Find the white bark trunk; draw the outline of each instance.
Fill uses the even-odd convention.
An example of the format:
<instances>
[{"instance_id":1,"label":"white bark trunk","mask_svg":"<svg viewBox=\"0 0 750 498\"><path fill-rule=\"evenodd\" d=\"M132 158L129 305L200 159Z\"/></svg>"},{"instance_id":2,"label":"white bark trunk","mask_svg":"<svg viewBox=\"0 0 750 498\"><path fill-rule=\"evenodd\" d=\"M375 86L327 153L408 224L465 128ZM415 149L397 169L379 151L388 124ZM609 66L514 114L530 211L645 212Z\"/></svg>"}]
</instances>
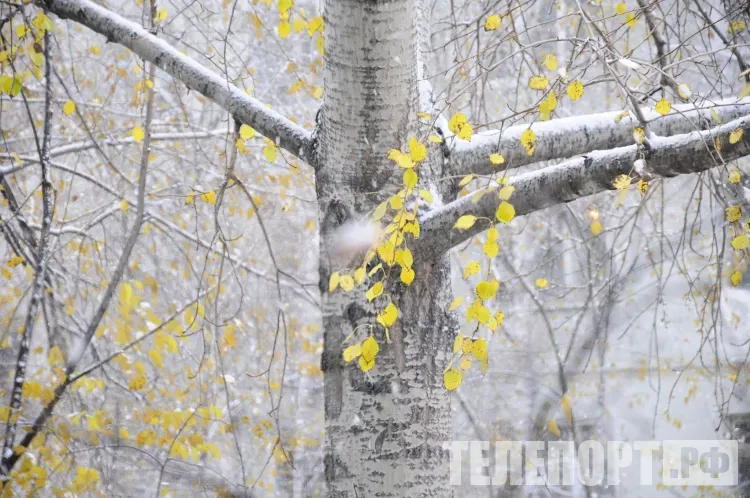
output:
<instances>
[{"instance_id":1,"label":"white bark trunk","mask_svg":"<svg viewBox=\"0 0 750 498\"><path fill-rule=\"evenodd\" d=\"M322 229L320 275L324 317L325 349L323 356L327 441L325 459L327 485L331 497L398 496L450 496L448 457L441 444L450 437L451 420L449 394L442 386L442 373L456 328L449 314L444 311L449 301L450 283L447 260L416 266L416 279L407 290L399 281L387 290L400 312L399 320L391 329L392 344L386 344L383 329L376 324L375 337L381 345L374 369L364 375L355 365L343 365L342 342L360 323L375 323L374 314L386 304L376 301L377 308L367 304L362 291L327 293L330 272L340 269L330 262L332 232L347 220L359 218L398 189L403 171L387 159L387 149L403 147L415 132L418 108L417 73L418 53L417 0L381 2L356 0L329 0L326 5L326 56L325 103L319 130L317 185ZM434 156L420 165L420 177L428 179L441 160Z\"/></svg>"}]
</instances>

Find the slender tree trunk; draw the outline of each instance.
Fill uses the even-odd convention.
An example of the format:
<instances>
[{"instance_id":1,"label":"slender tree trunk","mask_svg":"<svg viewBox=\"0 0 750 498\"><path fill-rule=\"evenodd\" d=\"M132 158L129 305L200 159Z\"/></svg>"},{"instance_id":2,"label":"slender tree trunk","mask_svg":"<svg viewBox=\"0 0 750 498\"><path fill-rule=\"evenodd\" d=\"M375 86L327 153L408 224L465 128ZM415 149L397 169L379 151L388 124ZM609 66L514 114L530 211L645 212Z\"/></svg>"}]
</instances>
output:
<instances>
[{"instance_id":1,"label":"slender tree trunk","mask_svg":"<svg viewBox=\"0 0 750 498\"><path fill-rule=\"evenodd\" d=\"M386 344L384 329L375 323L375 315L385 304L368 305L362 291L370 282L346 294L340 290L328 294L330 272L344 270L331 260L334 230L348 220L361 218L401 188L403 170L387 159L388 149L404 147L410 137L418 134L419 97L417 80L419 41L417 18L418 1L328 0L326 4L326 56L325 102L320 118L316 149L318 169L316 177L321 223L320 285L323 296L325 399L327 443L325 457L326 479L331 497L396 496L450 496L448 457L441 444L451 436L450 394L442 387L442 374L456 329L453 319L445 312L450 298L450 273L446 258L421 266L415 253L416 278L408 288L399 282L389 284L387 291L399 310L399 319L389 332L393 343ZM374 323L374 336L381 346L374 369L364 374L354 365L343 365L342 342L359 324ZM419 166L421 180L438 177L443 159L435 153ZM369 332L363 326L356 337L362 340Z\"/></svg>"}]
</instances>

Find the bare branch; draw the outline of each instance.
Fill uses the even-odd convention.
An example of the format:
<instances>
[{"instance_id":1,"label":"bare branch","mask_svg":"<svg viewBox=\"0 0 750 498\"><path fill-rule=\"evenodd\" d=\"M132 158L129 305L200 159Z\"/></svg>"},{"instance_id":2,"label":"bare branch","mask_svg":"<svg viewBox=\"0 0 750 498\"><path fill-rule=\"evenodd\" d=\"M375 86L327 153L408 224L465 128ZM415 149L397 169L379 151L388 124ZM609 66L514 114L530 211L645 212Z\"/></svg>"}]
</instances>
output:
<instances>
[{"instance_id":1,"label":"bare branch","mask_svg":"<svg viewBox=\"0 0 750 498\"><path fill-rule=\"evenodd\" d=\"M516 188L510 200L515 209L516 216L524 215L554 205L568 202L608 190L614 190L613 181L618 175L630 175L634 169L634 162L640 155L636 144L611 150L598 151L537 171L519 175L508 182ZM668 137L653 137L647 159L647 173L652 177L668 177L705 171L721 164L750 154L750 137L747 132L750 122L749 115L713 129ZM422 235L410 249L428 259L435 257L488 228L487 221L479 220L470 230L453 230L454 223L460 216L469 214L495 221L495 212L499 203L495 188L486 188L485 195L476 203L472 202L474 195L468 195L427 214L420 220ZM728 135L736 129L743 129L744 133L737 143L729 144ZM721 139L722 153L718 154L713 145L716 138Z\"/></svg>"},{"instance_id":2,"label":"bare branch","mask_svg":"<svg viewBox=\"0 0 750 498\"><path fill-rule=\"evenodd\" d=\"M500 153L504 156L506 168L514 168L533 163L554 159L567 158L597 150L606 150L633 144L633 129L641 125L631 116L622 117L622 112L607 112L552 120L532 124L531 128L537 137L533 156L529 156L520 141L520 136L530 126L525 124L512 126L503 131L496 130L474 134L470 142L449 138L453 150L449 159L454 174L462 176L472 173L480 175L496 173L499 168L490 163L489 154ZM661 136L670 136L707 128L707 124L712 123L711 108L724 123L750 114L750 99L728 99L709 103L697 108L694 104L674 105L672 113L662 116L654 111L643 111L652 133ZM616 122L618 116L623 118Z\"/></svg>"},{"instance_id":3,"label":"bare branch","mask_svg":"<svg viewBox=\"0 0 750 498\"><path fill-rule=\"evenodd\" d=\"M88 0L35 0L35 3L60 17L73 20L105 36L108 40L125 46L144 59L154 64L187 86L214 101L242 123L248 124L283 148L302 159L309 157L308 150L311 146L311 133L263 104L215 73L209 70L164 41L151 34L140 26Z\"/></svg>"}]
</instances>

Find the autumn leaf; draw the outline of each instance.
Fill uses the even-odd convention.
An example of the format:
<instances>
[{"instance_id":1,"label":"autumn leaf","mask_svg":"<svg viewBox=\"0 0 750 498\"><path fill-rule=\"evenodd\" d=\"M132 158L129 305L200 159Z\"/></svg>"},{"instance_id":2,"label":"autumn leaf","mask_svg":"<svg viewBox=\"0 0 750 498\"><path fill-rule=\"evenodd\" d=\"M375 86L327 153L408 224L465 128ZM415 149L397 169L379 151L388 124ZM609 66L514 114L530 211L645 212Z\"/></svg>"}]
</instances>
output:
<instances>
[{"instance_id":1,"label":"autumn leaf","mask_svg":"<svg viewBox=\"0 0 750 498\"><path fill-rule=\"evenodd\" d=\"M472 227L475 223L477 219L474 215L464 215L459 218L455 223L454 228L464 230Z\"/></svg>"},{"instance_id":2,"label":"autumn leaf","mask_svg":"<svg viewBox=\"0 0 750 498\"><path fill-rule=\"evenodd\" d=\"M566 92L569 98L574 101L578 100L583 96L584 92L584 85L579 81L577 80L570 83L567 87Z\"/></svg>"},{"instance_id":3,"label":"autumn leaf","mask_svg":"<svg viewBox=\"0 0 750 498\"><path fill-rule=\"evenodd\" d=\"M497 14L493 14L486 19L484 27L485 31L492 31L497 30L500 26L502 21L501 16Z\"/></svg>"}]
</instances>

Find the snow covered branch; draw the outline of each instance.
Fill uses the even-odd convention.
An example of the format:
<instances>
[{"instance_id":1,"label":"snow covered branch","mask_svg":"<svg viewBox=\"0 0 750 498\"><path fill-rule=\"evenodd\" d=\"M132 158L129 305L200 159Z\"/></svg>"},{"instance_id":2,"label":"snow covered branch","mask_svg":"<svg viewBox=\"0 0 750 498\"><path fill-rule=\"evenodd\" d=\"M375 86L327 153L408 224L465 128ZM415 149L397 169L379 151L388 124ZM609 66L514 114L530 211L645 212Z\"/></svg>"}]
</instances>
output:
<instances>
[{"instance_id":1,"label":"snow covered branch","mask_svg":"<svg viewBox=\"0 0 750 498\"><path fill-rule=\"evenodd\" d=\"M493 173L506 167L515 168L532 163L555 159L563 159L597 150L608 150L633 143L632 130L640 125L636 119L629 115L617 121L618 115L622 118L622 111L577 116L535 123L530 126L537 137L533 156L529 157L519 139L529 125L516 125L501 131L497 130L473 134L470 142L450 138L452 150L449 160L454 174L461 176L473 173L480 175ZM650 131L659 136L670 136L705 129L715 121L711 111L724 123L750 114L750 98L740 99L726 99L697 107L693 104L674 105L670 114L664 117L652 110L643 109L644 117L648 120ZM490 163L489 154L500 153L504 156L505 164L498 167Z\"/></svg>"},{"instance_id":2,"label":"snow covered branch","mask_svg":"<svg viewBox=\"0 0 750 498\"><path fill-rule=\"evenodd\" d=\"M242 123L249 125L288 151L304 160L310 146L311 133L263 104L229 82L182 53L167 42L156 37L140 26L88 0L35 0L35 4L44 8L62 18L73 20L106 37L108 41L123 45L144 59L151 62L187 86L214 101Z\"/></svg>"},{"instance_id":3,"label":"snow covered branch","mask_svg":"<svg viewBox=\"0 0 750 498\"><path fill-rule=\"evenodd\" d=\"M516 188L509 201L514 206L517 217L558 204L565 203L601 192L615 189L613 182L617 176L634 174L634 161L640 156L636 144L604 151L597 151L534 172L518 175L508 183ZM721 164L750 154L750 114L712 129L667 137L655 137L651 139L651 150L647 152L645 173L654 178L668 177L705 171ZM478 220L474 226L467 230L454 229L453 225L460 216L469 215L495 220L495 213L499 203L496 188L488 188L484 196L477 203L471 202L475 195L468 195L425 215L420 221L423 235L415 241L412 251L427 259L435 257L488 228L488 220ZM745 130L740 139L732 145L729 140L729 133L739 129ZM721 154L717 153L713 141L718 138L721 143Z\"/></svg>"}]
</instances>

